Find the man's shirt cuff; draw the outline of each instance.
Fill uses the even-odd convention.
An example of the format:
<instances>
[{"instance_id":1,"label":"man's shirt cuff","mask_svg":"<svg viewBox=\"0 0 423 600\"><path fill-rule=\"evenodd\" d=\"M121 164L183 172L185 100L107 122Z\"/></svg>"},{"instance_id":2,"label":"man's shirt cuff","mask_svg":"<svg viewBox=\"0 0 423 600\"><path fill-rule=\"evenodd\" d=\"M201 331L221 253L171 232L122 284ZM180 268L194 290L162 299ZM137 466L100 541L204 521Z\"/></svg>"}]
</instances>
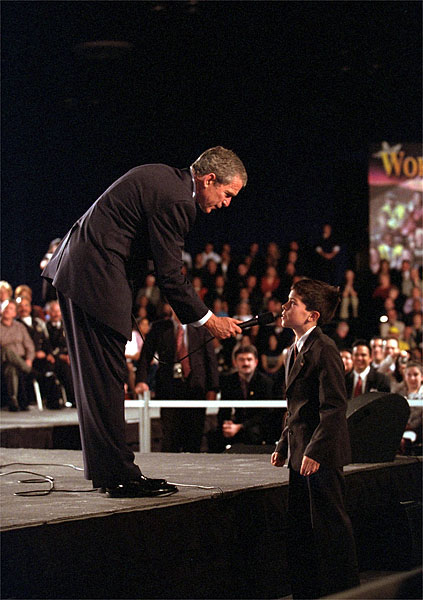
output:
<instances>
[{"instance_id":1,"label":"man's shirt cuff","mask_svg":"<svg viewBox=\"0 0 423 600\"><path fill-rule=\"evenodd\" d=\"M211 312L213 311L208 310L208 311L204 317L203 317L199 320L195 322L189 324L195 327L199 327L202 326L209 320L213 313Z\"/></svg>"}]
</instances>

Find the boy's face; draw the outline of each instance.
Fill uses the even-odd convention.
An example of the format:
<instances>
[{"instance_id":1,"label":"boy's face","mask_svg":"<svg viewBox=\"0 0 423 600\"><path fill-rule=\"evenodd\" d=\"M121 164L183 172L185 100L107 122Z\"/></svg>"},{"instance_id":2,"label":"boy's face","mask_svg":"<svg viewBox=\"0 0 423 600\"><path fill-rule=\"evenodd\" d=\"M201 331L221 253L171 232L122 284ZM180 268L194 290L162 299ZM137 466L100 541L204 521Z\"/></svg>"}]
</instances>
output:
<instances>
[{"instance_id":1,"label":"boy's face","mask_svg":"<svg viewBox=\"0 0 423 600\"><path fill-rule=\"evenodd\" d=\"M291 290L287 302L282 307L282 325L295 330L300 330L312 321L311 316L313 311L308 311L305 304L302 301L299 295L293 290Z\"/></svg>"}]
</instances>

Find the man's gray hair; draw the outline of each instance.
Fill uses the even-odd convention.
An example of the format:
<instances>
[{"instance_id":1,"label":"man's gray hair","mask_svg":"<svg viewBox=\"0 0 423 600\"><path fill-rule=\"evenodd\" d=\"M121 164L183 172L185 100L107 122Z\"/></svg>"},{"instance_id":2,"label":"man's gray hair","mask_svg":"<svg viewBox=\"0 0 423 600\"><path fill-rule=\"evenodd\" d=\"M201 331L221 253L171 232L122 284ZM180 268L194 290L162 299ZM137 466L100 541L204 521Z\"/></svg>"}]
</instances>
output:
<instances>
[{"instance_id":1,"label":"man's gray hair","mask_svg":"<svg viewBox=\"0 0 423 600\"><path fill-rule=\"evenodd\" d=\"M242 162L234 152L221 146L216 146L205 151L192 163L191 167L196 175L200 176L215 173L217 182L221 184L227 184L231 182L234 177L238 175L243 183L244 188L247 183L247 172Z\"/></svg>"}]
</instances>

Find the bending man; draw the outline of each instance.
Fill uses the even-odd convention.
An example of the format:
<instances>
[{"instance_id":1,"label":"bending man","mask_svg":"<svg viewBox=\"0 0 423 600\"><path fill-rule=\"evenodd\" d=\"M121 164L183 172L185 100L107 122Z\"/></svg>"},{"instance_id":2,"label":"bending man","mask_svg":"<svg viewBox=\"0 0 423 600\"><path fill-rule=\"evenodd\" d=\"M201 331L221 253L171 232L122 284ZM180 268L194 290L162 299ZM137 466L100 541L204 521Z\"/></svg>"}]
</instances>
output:
<instances>
[{"instance_id":1,"label":"bending man","mask_svg":"<svg viewBox=\"0 0 423 600\"><path fill-rule=\"evenodd\" d=\"M204 213L227 206L246 184L247 174L241 161L233 152L222 147L206 150L188 169L181 170L161 164L142 165L131 170L111 185L75 224L63 239L42 275L51 281L57 292L66 331L79 419L86 478L93 481L94 488L104 488L111 497L141 497L171 493L177 490L163 479L149 479L142 474L125 439L124 402L124 385L126 370L124 351L126 340L131 338L131 314L133 298L146 276L148 258L153 260L159 287L182 322L205 327L217 338L227 338L241 332L236 319L216 316L210 312L182 273L184 240L195 219L197 204Z\"/></svg>"}]
</instances>

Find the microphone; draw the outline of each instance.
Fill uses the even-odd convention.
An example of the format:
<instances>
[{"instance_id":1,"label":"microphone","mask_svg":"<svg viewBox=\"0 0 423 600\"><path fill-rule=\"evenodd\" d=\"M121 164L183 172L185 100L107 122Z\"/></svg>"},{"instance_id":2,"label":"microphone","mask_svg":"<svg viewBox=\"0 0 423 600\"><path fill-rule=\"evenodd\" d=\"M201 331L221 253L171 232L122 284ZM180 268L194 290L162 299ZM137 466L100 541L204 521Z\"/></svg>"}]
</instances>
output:
<instances>
[{"instance_id":1,"label":"microphone","mask_svg":"<svg viewBox=\"0 0 423 600\"><path fill-rule=\"evenodd\" d=\"M266 325L275 322L276 318L273 313L269 311L255 316L255 317L237 325L242 329L247 329L256 325Z\"/></svg>"}]
</instances>

